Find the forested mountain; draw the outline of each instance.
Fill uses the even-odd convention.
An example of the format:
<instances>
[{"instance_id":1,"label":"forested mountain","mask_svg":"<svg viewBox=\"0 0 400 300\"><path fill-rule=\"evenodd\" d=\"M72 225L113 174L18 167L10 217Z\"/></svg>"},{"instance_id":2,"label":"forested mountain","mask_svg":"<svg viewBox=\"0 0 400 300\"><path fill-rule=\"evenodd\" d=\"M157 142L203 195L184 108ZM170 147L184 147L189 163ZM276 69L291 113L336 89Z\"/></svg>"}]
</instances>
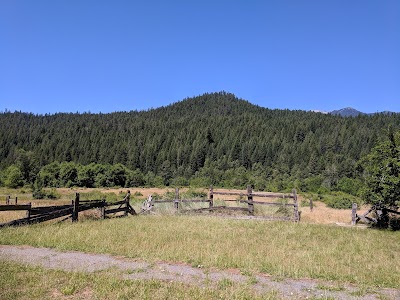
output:
<instances>
[{"instance_id":1,"label":"forested mountain","mask_svg":"<svg viewBox=\"0 0 400 300\"><path fill-rule=\"evenodd\" d=\"M343 117L354 117L356 116L366 114L364 113L359 111L353 108L349 107L341 109L332 111L331 110L330 114L335 115L339 115Z\"/></svg>"},{"instance_id":2,"label":"forested mountain","mask_svg":"<svg viewBox=\"0 0 400 300\"><path fill-rule=\"evenodd\" d=\"M373 113L366 113L362 112L350 107L349 107L341 109L328 112L333 115L338 115L344 117L355 117L359 115L366 115L385 114L396 114L395 112L385 111Z\"/></svg>"},{"instance_id":3,"label":"forested mountain","mask_svg":"<svg viewBox=\"0 0 400 300\"><path fill-rule=\"evenodd\" d=\"M83 165L92 163L115 165L119 163L131 170L141 174L145 184L147 176L159 176L165 184L187 183L192 180L207 184L211 183L224 186L240 186L250 181L261 189L281 189L290 184L304 184L313 180L329 188L337 185L341 178L355 178L355 165L361 156L367 154L385 132L389 125L396 129L400 128L400 116L396 114L361 115L351 118L303 111L273 110L253 105L228 93L219 92L186 99L168 106L146 111L117 112L108 114L74 113L62 113L51 115L37 115L19 112L0 113L0 169L4 170L17 161L22 149L29 152L38 169L53 162L72 162Z\"/></svg>"}]
</instances>

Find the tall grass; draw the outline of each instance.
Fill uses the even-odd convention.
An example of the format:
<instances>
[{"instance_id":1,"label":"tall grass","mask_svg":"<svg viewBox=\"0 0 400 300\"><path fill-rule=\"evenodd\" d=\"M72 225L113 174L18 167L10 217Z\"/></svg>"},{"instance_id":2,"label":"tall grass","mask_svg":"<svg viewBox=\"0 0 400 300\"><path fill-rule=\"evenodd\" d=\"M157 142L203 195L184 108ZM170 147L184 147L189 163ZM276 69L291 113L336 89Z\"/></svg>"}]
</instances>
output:
<instances>
[{"instance_id":1,"label":"tall grass","mask_svg":"<svg viewBox=\"0 0 400 300\"><path fill-rule=\"evenodd\" d=\"M183 262L194 265L201 265L211 268L237 268L254 272L262 272L281 277L301 278L305 277L372 285L378 287L397 287L400 280L400 232L380 231L286 222L271 222L224 219L196 216L141 216L122 219L113 219L102 221L87 221L74 224L68 223L53 225L42 224L17 228L5 228L0 230L0 244L28 245L55 248L62 250L77 250L87 252L106 253L151 261L160 261Z\"/></svg>"}]
</instances>

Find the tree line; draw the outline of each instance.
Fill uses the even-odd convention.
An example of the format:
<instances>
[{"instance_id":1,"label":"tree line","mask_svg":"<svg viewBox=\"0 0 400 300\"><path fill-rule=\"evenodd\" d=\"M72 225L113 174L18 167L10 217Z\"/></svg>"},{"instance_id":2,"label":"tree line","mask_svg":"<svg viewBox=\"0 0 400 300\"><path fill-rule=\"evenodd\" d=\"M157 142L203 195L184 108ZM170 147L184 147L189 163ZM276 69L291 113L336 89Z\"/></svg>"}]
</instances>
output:
<instances>
[{"instance_id":1,"label":"tree line","mask_svg":"<svg viewBox=\"0 0 400 300\"><path fill-rule=\"evenodd\" d=\"M242 187L249 183L259 190L283 190L295 187L305 191L330 190L342 190L356 195L363 179L357 168L357 162L369 153L374 146L385 138L387 127L392 126L395 130L400 128L400 116L396 114L380 114L347 118L304 111L273 110L256 106L229 93L221 92L189 98L165 107L143 111L119 112L107 114L75 113L62 113L47 115L37 115L20 112L0 112L0 163L1 185L41 184L45 186L130 186L179 185Z\"/></svg>"}]
</instances>

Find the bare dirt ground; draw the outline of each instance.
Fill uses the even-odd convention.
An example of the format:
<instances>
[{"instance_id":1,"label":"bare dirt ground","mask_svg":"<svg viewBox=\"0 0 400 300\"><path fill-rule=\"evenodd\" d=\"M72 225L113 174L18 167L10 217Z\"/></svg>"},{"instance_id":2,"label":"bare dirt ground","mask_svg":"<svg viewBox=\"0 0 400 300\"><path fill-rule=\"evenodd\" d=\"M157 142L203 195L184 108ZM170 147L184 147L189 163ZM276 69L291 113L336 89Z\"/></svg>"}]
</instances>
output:
<instances>
[{"instance_id":1,"label":"bare dirt ground","mask_svg":"<svg viewBox=\"0 0 400 300\"><path fill-rule=\"evenodd\" d=\"M0 245L0 259L18 262L50 269L59 269L67 271L93 272L115 268L121 271L122 278L130 280L148 280L152 279L170 282L179 282L190 285L205 286L215 286L223 280L239 284L243 283L248 284L258 293L274 291L278 292L278 296L287 299L331 298L336 299L400 299L400 290L394 289L367 290L351 285L339 285L329 282L307 279L287 279L275 278L266 274L241 274L239 270L234 269L225 271L210 269L205 269L200 266L195 267L183 264L163 262L150 264L146 262L108 255L92 254L77 252L61 252L46 248L36 248L28 246L10 246Z\"/></svg>"}]
</instances>

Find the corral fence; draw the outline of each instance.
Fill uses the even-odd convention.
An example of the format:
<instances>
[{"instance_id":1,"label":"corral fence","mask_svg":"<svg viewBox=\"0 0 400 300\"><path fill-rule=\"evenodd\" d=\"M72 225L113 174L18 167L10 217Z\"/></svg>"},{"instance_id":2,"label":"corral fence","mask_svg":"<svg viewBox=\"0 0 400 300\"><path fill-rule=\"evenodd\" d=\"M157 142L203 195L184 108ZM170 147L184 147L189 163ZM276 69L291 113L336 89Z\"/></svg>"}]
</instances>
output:
<instances>
[{"instance_id":1,"label":"corral fence","mask_svg":"<svg viewBox=\"0 0 400 300\"><path fill-rule=\"evenodd\" d=\"M104 219L109 216L123 211L123 216L127 216L129 214L136 215L135 211L130 204L130 194L129 190L123 200L115 202L108 202L104 199L100 200L80 200L80 194L76 193L75 199L71 201L71 204L64 205L50 206L32 207L31 203L20 205L15 201L15 204L10 204L9 195L6 200L6 205L0 205L0 211L26 211L26 215L25 218L18 219L5 223L1 223L0 227L11 226L15 226L38 223L63 217L66 217L62 220L70 219L74 222L78 221L79 216L79 212L81 212L96 208L100 209L101 219Z\"/></svg>"},{"instance_id":2,"label":"corral fence","mask_svg":"<svg viewBox=\"0 0 400 300\"><path fill-rule=\"evenodd\" d=\"M290 208L293 210L289 216L274 216L270 215L258 216L256 218L280 220L291 220L296 222L300 221L300 215L296 190L294 188L290 194L272 193L255 193L250 185L245 192L226 192L214 191L214 187L210 187L207 199L181 199L178 187L175 190L175 199L170 199L152 200L150 196L148 201L144 203L144 207L142 208L142 212L148 212L152 210L152 208L162 203L173 203L176 212L181 213L192 212L232 211L239 211L244 213L251 217L255 215L255 206L272 206ZM206 207L191 209L184 209L182 205L186 203L205 203L209 205ZM238 199L225 199L216 201L214 197L215 195L232 196L237 196ZM237 204L247 204L247 206L243 206L217 205L218 202L234 202ZM282 199L279 202L259 201L258 198Z\"/></svg>"},{"instance_id":3,"label":"corral fence","mask_svg":"<svg viewBox=\"0 0 400 300\"><path fill-rule=\"evenodd\" d=\"M400 218L400 211L393 209L387 207L378 203L379 204L372 205L368 211L363 214L357 214L358 207L356 203L352 203L352 225L356 225L357 223L361 221L369 225L380 225L380 223L388 223L391 215Z\"/></svg>"},{"instance_id":4,"label":"corral fence","mask_svg":"<svg viewBox=\"0 0 400 300\"><path fill-rule=\"evenodd\" d=\"M17 205L18 201L18 198L16 197L13 199L9 196L7 196L6 199L6 205L11 205L13 200L15 200L14 201L14 205Z\"/></svg>"}]
</instances>

